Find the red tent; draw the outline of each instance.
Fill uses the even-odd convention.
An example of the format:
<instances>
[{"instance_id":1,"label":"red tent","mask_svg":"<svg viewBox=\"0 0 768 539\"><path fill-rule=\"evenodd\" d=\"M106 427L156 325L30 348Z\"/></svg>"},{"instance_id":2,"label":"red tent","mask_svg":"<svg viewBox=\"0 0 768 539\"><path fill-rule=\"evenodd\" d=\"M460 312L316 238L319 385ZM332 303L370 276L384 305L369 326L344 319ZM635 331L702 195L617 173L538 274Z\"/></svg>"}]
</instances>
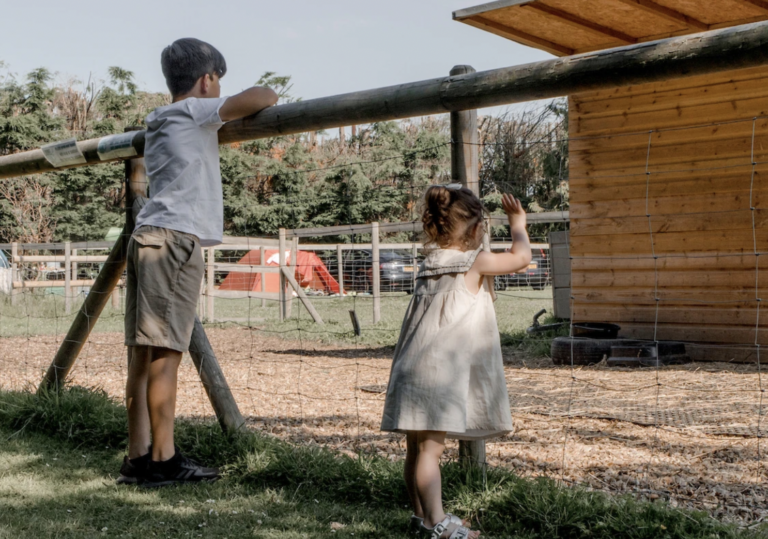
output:
<instances>
[{"instance_id":1,"label":"red tent","mask_svg":"<svg viewBox=\"0 0 768 539\"><path fill-rule=\"evenodd\" d=\"M298 251L297 256L297 263L295 271L295 278L302 288L309 287L316 290L322 290L330 294L339 293L339 284L330 273L320 258L314 252ZM229 273L220 286L220 290L261 291L261 282L262 274L238 272L233 271ZM265 292L279 292L279 274L265 274ZM261 265L260 250L252 250L240 260L237 264L252 265ZM275 250L265 250L266 265L279 266L279 252ZM290 263L290 252L286 251L286 262Z\"/></svg>"}]
</instances>

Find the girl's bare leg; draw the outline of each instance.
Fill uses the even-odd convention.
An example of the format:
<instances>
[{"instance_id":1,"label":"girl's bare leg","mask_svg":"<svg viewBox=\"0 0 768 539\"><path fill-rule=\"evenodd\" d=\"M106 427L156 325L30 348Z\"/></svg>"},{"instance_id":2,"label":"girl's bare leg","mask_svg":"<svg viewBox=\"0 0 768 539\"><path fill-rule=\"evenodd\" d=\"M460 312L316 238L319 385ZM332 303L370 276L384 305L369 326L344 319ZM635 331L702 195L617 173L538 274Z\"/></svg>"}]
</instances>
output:
<instances>
[{"instance_id":1,"label":"girl's bare leg","mask_svg":"<svg viewBox=\"0 0 768 539\"><path fill-rule=\"evenodd\" d=\"M424 515L416 488L416 464L419 450L418 441L418 433L414 431L407 432L406 440L407 444L407 450L405 462L405 480L408 493L414 515L423 519Z\"/></svg>"},{"instance_id":2,"label":"girl's bare leg","mask_svg":"<svg viewBox=\"0 0 768 539\"><path fill-rule=\"evenodd\" d=\"M418 452L416 462L416 470L415 477L416 489L421 506L424 512L424 526L432 528L446 517L442 503L442 491L440 467L440 460L445 448L445 432L420 431L417 438ZM481 534L477 531L470 531L469 539L477 539ZM448 531L443 535L448 536Z\"/></svg>"}]
</instances>

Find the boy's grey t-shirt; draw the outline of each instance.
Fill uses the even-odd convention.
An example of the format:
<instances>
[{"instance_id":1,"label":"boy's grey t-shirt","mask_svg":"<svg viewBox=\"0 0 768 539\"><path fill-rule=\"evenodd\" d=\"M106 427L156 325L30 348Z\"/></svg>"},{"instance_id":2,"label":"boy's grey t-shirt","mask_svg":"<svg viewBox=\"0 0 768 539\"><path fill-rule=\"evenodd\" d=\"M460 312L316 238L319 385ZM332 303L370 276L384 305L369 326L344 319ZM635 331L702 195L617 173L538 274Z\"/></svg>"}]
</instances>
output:
<instances>
[{"instance_id":1,"label":"boy's grey t-shirt","mask_svg":"<svg viewBox=\"0 0 768 539\"><path fill-rule=\"evenodd\" d=\"M218 111L227 98L188 98L156 109L146 117L147 130L145 148L145 162L150 184L150 199L137 216L136 227L148 225L165 228L195 235L200 239L201 247L221 244L223 233L223 201L217 132L223 124Z\"/></svg>"}]
</instances>

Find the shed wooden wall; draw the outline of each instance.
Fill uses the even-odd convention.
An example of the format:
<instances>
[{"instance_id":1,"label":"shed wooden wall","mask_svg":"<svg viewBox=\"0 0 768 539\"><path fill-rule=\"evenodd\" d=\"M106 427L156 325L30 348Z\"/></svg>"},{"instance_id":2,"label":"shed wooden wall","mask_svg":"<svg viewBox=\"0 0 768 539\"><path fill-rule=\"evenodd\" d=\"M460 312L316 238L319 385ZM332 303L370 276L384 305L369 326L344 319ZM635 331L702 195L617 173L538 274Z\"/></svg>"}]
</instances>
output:
<instances>
[{"instance_id":1,"label":"shed wooden wall","mask_svg":"<svg viewBox=\"0 0 768 539\"><path fill-rule=\"evenodd\" d=\"M658 316L657 339L754 344L758 324L760 344L768 344L768 118L752 118L768 115L768 67L583 94L570 98L571 208L571 237L573 316L574 321L609 321L621 324L625 336L652 338ZM752 202L756 231L753 236L751 204L753 123L755 128L755 160ZM758 320L755 282L765 301ZM693 127L715 122L732 122L717 126ZM766 256L755 257L755 247ZM655 297L661 298L657 313Z\"/></svg>"}]
</instances>

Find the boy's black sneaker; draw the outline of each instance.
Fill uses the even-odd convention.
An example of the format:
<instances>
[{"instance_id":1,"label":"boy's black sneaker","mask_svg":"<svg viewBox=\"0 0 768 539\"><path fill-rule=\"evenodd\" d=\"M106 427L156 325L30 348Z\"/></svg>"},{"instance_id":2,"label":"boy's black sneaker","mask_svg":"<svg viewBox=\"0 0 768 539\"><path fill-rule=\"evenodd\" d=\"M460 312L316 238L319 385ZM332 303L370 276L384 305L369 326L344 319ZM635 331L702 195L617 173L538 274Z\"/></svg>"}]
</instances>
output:
<instances>
[{"instance_id":1,"label":"boy's black sneaker","mask_svg":"<svg viewBox=\"0 0 768 539\"><path fill-rule=\"evenodd\" d=\"M117 480L117 484L136 484L146 475L149 463L151 459L151 452L145 455L132 459L125 456L120 471L120 475Z\"/></svg>"},{"instance_id":2,"label":"boy's black sneaker","mask_svg":"<svg viewBox=\"0 0 768 539\"><path fill-rule=\"evenodd\" d=\"M139 480L140 485L147 488L154 488L178 484L216 481L220 476L219 469L205 467L182 455L177 447L176 453L170 460L158 462L149 460L146 476Z\"/></svg>"}]
</instances>

